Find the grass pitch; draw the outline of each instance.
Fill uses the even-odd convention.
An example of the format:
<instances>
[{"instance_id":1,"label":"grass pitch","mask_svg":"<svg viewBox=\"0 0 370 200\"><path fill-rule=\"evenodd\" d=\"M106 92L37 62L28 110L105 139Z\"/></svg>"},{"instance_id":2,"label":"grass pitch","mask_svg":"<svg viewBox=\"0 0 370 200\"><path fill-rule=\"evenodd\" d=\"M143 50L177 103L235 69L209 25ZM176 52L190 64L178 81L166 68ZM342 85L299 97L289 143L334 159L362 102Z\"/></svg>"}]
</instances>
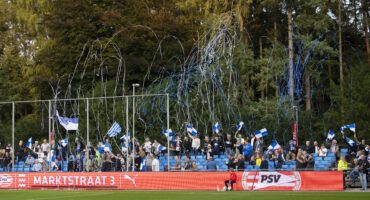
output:
<instances>
[{"instance_id":1,"label":"grass pitch","mask_svg":"<svg viewBox=\"0 0 370 200\"><path fill-rule=\"evenodd\" d=\"M370 199L370 192L249 192L245 191L241 192L228 192L206 191L59 191L44 191L36 190L32 191L0 190L0 199L3 200L76 200L124 200L128 199L133 200L244 200L248 199L255 200L308 200L316 199L325 200L339 200L362 199Z\"/></svg>"}]
</instances>

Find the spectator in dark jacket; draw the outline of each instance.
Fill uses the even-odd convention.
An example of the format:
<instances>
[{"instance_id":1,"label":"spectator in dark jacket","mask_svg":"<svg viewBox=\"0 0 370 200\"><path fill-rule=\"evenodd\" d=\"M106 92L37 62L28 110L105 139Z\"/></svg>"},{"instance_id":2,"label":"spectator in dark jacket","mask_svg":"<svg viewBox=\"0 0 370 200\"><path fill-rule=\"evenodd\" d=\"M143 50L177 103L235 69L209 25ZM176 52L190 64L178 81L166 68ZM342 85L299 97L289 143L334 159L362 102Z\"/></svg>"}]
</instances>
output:
<instances>
[{"instance_id":1,"label":"spectator in dark jacket","mask_svg":"<svg viewBox=\"0 0 370 200\"><path fill-rule=\"evenodd\" d=\"M191 146L191 142L187 136L185 136L184 139L183 144L183 148L182 148L184 152L182 152L186 155L189 155L191 151L192 147Z\"/></svg>"},{"instance_id":2,"label":"spectator in dark jacket","mask_svg":"<svg viewBox=\"0 0 370 200\"><path fill-rule=\"evenodd\" d=\"M260 167L261 170L267 170L268 168L268 162L265 157L266 156L262 156L262 159Z\"/></svg>"},{"instance_id":3,"label":"spectator in dark jacket","mask_svg":"<svg viewBox=\"0 0 370 200\"><path fill-rule=\"evenodd\" d=\"M213 151L214 155L220 155L221 151L223 148L223 146L218 136L216 135L212 141L211 143L213 147Z\"/></svg>"},{"instance_id":4,"label":"spectator in dark jacket","mask_svg":"<svg viewBox=\"0 0 370 200\"><path fill-rule=\"evenodd\" d=\"M311 144L310 141L306 141L306 143L304 147L303 146L303 150L304 150L308 153L306 154L311 154L315 153L315 149L314 148Z\"/></svg>"},{"instance_id":5,"label":"spectator in dark jacket","mask_svg":"<svg viewBox=\"0 0 370 200\"><path fill-rule=\"evenodd\" d=\"M366 157L365 155L361 155L360 159L358 160L357 165L359 173L361 185L362 186L362 190L365 191L367 188L367 175L369 166L369 162Z\"/></svg>"},{"instance_id":6,"label":"spectator in dark jacket","mask_svg":"<svg viewBox=\"0 0 370 200\"><path fill-rule=\"evenodd\" d=\"M21 140L20 139L18 146L16 153L16 154L18 161L23 161L25 160L24 156L25 154L25 150L23 145L23 141Z\"/></svg>"},{"instance_id":7,"label":"spectator in dark jacket","mask_svg":"<svg viewBox=\"0 0 370 200\"><path fill-rule=\"evenodd\" d=\"M102 158L103 158L102 168L101 171L104 172L110 172L112 169L112 165L111 161L106 157L108 156L104 154Z\"/></svg>"}]
</instances>

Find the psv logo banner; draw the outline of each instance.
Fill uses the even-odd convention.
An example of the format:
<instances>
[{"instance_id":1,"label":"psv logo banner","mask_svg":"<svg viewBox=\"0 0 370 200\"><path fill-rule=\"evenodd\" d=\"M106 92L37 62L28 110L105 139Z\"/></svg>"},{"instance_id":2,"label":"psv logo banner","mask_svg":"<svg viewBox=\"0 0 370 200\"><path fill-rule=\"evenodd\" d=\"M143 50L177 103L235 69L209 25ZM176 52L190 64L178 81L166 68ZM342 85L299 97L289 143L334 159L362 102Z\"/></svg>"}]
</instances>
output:
<instances>
[{"instance_id":1,"label":"psv logo banner","mask_svg":"<svg viewBox=\"0 0 370 200\"><path fill-rule=\"evenodd\" d=\"M258 172L244 172L242 178L242 186L244 190L300 190L301 186L301 177L299 172L260 172L256 171Z\"/></svg>"},{"instance_id":2,"label":"psv logo banner","mask_svg":"<svg viewBox=\"0 0 370 200\"><path fill-rule=\"evenodd\" d=\"M11 186L13 182L13 177L11 175L7 174L0 174L0 188L6 188Z\"/></svg>"}]
</instances>

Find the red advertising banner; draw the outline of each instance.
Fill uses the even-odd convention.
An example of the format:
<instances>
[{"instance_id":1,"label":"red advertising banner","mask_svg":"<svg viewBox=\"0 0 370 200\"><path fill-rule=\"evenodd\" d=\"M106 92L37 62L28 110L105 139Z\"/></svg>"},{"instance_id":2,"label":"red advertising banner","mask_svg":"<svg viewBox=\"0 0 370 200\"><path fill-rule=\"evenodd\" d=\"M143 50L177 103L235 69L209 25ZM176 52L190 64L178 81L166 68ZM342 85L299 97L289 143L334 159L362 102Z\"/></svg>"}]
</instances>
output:
<instances>
[{"instance_id":1,"label":"red advertising banner","mask_svg":"<svg viewBox=\"0 0 370 200\"><path fill-rule=\"evenodd\" d=\"M292 126L293 140L294 144L297 145L298 145L298 127L296 122L293 122Z\"/></svg>"},{"instance_id":2,"label":"red advertising banner","mask_svg":"<svg viewBox=\"0 0 370 200\"><path fill-rule=\"evenodd\" d=\"M101 172L99 173L0 173L0 189L37 189L41 188L50 189L61 189L65 188L72 189L88 189L101 190L105 189L114 190L221 190L224 185L224 181L229 178L229 172L126 172L113 172L111 173ZM257 172L237 172L237 180L234 190L294 190L298 191L325 190L338 191L343 190L343 176L342 172L333 171L323 172L289 172L285 171L267 172L255 171Z\"/></svg>"}]
</instances>

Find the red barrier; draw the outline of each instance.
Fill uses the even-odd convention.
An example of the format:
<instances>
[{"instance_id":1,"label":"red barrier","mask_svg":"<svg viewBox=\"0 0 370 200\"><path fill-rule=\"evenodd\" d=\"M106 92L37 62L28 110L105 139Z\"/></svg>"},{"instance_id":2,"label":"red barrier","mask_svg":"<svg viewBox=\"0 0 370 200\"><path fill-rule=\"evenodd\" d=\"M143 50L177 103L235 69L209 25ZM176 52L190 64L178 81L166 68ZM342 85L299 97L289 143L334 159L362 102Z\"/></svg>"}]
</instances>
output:
<instances>
[{"instance_id":1,"label":"red barrier","mask_svg":"<svg viewBox=\"0 0 370 200\"><path fill-rule=\"evenodd\" d=\"M0 173L0 189L35 189L39 188L60 189L66 188L73 189L94 189L98 190L103 189L132 190L215 190L222 189L224 181L229 178L229 172L131 172L125 173L123 172L114 172L110 173ZM343 190L343 177L342 172L286 172L281 171L277 172L237 172L237 182L234 189L239 190L296 190L300 191L319 190Z\"/></svg>"}]
</instances>

